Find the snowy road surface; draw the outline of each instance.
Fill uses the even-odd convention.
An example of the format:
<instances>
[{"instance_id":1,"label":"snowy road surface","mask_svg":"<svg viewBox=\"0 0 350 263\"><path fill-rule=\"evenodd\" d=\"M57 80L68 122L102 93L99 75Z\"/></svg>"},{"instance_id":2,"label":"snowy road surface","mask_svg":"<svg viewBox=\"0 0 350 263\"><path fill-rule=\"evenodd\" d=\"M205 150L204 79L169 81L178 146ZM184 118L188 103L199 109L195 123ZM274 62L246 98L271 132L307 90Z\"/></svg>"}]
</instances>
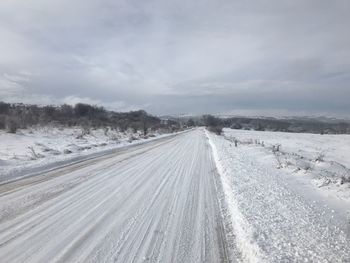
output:
<instances>
[{"instance_id":1,"label":"snowy road surface","mask_svg":"<svg viewBox=\"0 0 350 263\"><path fill-rule=\"evenodd\" d=\"M124 152L106 156L76 164L42 175L21 180L0 186L0 262L223 262L227 261L227 250L217 195L217 176L210 148L202 130L196 130L168 139L164 139L136 147Z\"/></svg>"}]
</instances>

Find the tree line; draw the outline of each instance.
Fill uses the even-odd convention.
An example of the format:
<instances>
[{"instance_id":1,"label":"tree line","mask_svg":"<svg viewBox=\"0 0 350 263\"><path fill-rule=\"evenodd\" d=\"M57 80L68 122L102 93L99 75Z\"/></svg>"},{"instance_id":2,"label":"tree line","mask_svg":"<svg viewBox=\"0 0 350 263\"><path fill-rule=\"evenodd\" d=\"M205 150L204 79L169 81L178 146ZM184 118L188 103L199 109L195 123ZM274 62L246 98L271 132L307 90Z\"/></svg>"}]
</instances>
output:
<instances>
[{"instance_id":1,"label":"tree line","mask_svg":"<svg viewBox=\"0 0 350 263\"><path fill-rule=\"evenodd\" d=\"M350 123L343 121L322 121L315 119L306 119L306 120L294 118L288 119L264 118L240 117L221 118L211 115L205 115L195 118L189 118L187 121L187 126L206 126L208 130L216 133L221 134L223 128L227 128L262 131L277 131L284 132L303 133L332 134L350 134Z\"/></svg>"},{"instance_id":2,"label":"tree line","mask_svg":"<svg viewBox=\"0 0 350 263\"><path fill-rule=\"evenodd\" d=\"M88 128L96 128L108 126L123 131L130 129L134 131L142 131L146 135L151 130L166 129L170 131L174 131L180 128L179 124L174 121L163 122L160 118L153 116L142 110L126 112L118 112L110 111L98 106L80 103L73 106L65 104L57 106L50 105L42 106L32 104L10 103L0 102L0 129L6 130L11 133L15 133L19 129L23 129L37 125L43 125L55 124L69 127L76 126L80 126Z\"/></svg>"},{"instance_id":3,"label":"tree line","mask_svg":"<svg viewBox=\"0 0 350 263\"><path fill-rule=\"evenodd\" d=\"M187 127L206 126L208 130L220 134L225 126L227 128L264 131L301 132L325 134L350 134L350 123L340 121L326 122L313 119L308 120L292 119L261 118L241 117L220 118L212 115L205 115L198 117L174 118L169 118L163 119L149 114L143 110L124 112L117 112L106 110L105 108L94 105L79 103L73 106L65 104L57 106L51 105L41 106L33 104L13 103L0 102L0 130L6 130L11 133L15 133L18 129L22 129L38 125L44 125L55 124L69 127L76 126L81 126L87 129L92 128L106 127L106 126L123 131L131 128L134 132L141 131L145 135L152 130L156 130L163 129L170 132L179 130L183 127Z\"/></svg>"}]
</instances>

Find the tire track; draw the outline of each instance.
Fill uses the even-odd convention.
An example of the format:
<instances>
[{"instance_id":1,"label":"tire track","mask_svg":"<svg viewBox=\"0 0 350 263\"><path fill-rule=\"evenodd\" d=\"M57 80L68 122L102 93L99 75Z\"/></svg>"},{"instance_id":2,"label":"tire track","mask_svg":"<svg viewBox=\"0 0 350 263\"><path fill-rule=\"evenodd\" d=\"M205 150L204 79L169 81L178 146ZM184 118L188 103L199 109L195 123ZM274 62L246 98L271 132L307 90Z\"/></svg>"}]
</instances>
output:
<instances>
[{"instance_id":1,"label":"tire track","mask_svg":"<svg viewBox=\"0 0 350 263\"><path fill-rule=\"evenodd\" d=\"M223 225L215 180L215 167L202 130L194 130L154 145L148 145L116 155L109 156L52 172L48 178L30 178L0 187L0 211L5 211L10 204L14 210L8 212L7 218L0 222L0 258L5 262L152 262L229 262L225 235L221 226Z\"/></svg>"}]
</instances>

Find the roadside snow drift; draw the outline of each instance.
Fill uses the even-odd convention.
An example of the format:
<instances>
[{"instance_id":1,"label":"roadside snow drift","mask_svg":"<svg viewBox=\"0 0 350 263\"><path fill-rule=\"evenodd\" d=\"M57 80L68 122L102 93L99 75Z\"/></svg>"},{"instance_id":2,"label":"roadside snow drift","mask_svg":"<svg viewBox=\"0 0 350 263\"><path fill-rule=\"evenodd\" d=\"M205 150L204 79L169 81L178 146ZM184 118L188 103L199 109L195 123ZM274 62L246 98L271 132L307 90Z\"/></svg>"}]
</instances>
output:
<instances>
[{"instance_id":1,"label":"roadside snow drift","mask_svg":"<svg viewBox=\"0 0 350 263\"><path fill-rule=\"evenodd\" d=\"M20 130L15 134L7 133L4 131L0 131L0 182L13 179L33 168L39 168L62 161L67 161L106 150L118 148L132 144L136 144L167 136L166 134L161 135L156 133L146 137L137 132L135 133L129 130L125 132L120 132L107 127L104 129L92 129L87 131L80 127L65 128L46 126Z\"/></svg>"},{"instance_id":2,"label":"roadside snow drift","mask_svg":"<svg viewBox=\"0 0 350 263\"><path fill-rule=\"evenodd\" d=\"M298 180L297 176L287 169L280 168L271 146L278 143L282 145L279 150L284 149L291 152L301 148L303 154L310 156L310 151L317 153L323 149L328 149L325 161L330 161L331 157L338 156L337 161L341 161L343 157L342 153L338 155L333 145L346 143L347 137L339 137L340 143L335 140L327 146L316 143L311 147L310 135L305 135L307 143L305 147L301 147L301 135L296 134L296 141L289 142L287 138L282 136L280 141L278 134L259 132L245 132L225 130L224 136L218 136L207 132L222 180L227 204L231 212L233 231L236 236L238 247L243 255L246 262L348 262L350 258L350 224L347 212L350 211L349 203L345 200L324 198L312 184ZM263 147L258 140L264 139ZM291 141L294 135L287 134ZM346 149L342 152L346 155Z\"/></svg>"}]
</instances>

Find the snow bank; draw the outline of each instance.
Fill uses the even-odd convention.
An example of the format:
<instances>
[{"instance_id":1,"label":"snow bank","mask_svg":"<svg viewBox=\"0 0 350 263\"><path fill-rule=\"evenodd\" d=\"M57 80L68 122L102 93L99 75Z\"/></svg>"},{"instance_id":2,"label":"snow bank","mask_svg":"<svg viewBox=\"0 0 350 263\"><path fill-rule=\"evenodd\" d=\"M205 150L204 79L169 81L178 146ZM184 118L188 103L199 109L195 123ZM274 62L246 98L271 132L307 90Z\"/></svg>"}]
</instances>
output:
<instances>
[{"instance_id":1,"label":"snow bank","mask_svg":"<svg viewBox=\"0 0 350 263\"><path fill-rule=\"evenodd\" d=\"M122 132L108 128L102 129L91 129L88 133L79 127L66 128L54 127L37 127L35 128L19 130L16 134L10 134L0 130L0 181L6 180L10 177L16 177L18 173L30 168L43 166L60 161L69 160L76 157L88 155L92 153L125 146L131 144L140 143L164 136L157 133L151 135L145 138L139 133L134 133L130 131Z\"/></svg>"},{"instance_id":2,"label":"snow bank","mask_svg":"<svg viewBox=\"0 0 350 263\"><path fill-rule=\"evenodd\" d=\"M225 198L229 212L232 224L232 228L234 232L235 240L238 248L242 256L243 262L265 262L264 257L254 239L254 231L251 227L246 221L245 217L241 213L234 196L233 191L228 178L231 174L227 174L227 168L226 170L220 161L219 153L216 146L213 141L212 137L208 131L206 131L206 135L209 141L213 153L213 157L217 167L218 172L220 175Z\"/></svg>"},{"instance_id":3,"label":"snow bank","mask_svg":"<svg viewBox=\"0 0 350 263\"><path fill-rule=\"evenodd\" d=\"M304 171L294 172L293 170L281 167L276 157L278 146L272 147L275 143L281 144L279 151L285 149L279 138L271 137L272 142L268 141L269 136L263 135L265 139L264 144L256 137L240 137L236 130L234 136L230 136L230 131L225 130L224 136L218 136L211 133L207 133L223 186L227 206L231 216L233 234L243 257L243 262L346 262L350 257L350 244L347 214L350 209L350 204L346 201L337 199L337 205L333 204L334 200L319 194L315 189L325 189L313 187L311 183L312 173L308 170L301 181L297 175L306 173ZM345 191L346 183L338 187ZM306 145L302 152L309 152ZM237 147L234 142L238 140ZM347 193L350 190L347 185Z\"/></svg>"}]
</instances>

